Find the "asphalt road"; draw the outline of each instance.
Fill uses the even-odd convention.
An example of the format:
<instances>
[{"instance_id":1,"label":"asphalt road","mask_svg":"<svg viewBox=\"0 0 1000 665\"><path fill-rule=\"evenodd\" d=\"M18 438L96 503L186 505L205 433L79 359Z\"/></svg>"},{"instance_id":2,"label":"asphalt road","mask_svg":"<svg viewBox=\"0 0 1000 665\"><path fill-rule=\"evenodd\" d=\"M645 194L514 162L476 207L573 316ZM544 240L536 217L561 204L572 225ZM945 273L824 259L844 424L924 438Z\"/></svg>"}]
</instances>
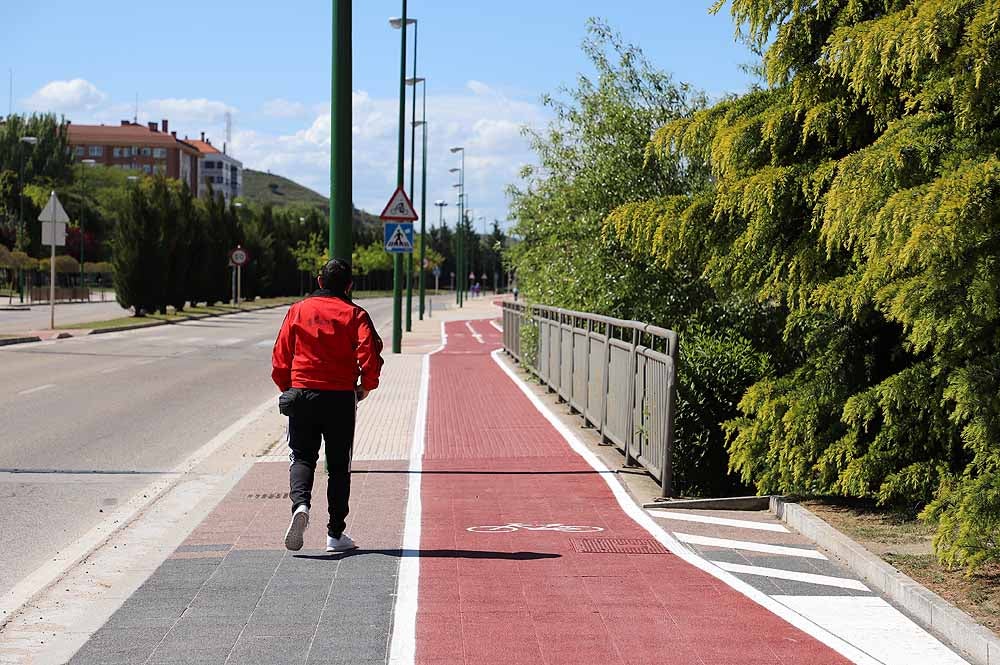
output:
<instances>
[{"instance_id":1,"label":"asphalt road","mask_svg":"<svg viewBox=\"0 0 1000 665\"><path fill-rule=\"evenodd\" d=\"M104 302L56 304L56 325L83 323L129 316L131 312L123 308L114 299ZM21 333L48 329L50 321L50 309L48 305L33 304L29 309L18 311L0 310L0 334ZM0 306L6 306L8 302L6 298L0 300ZM17 304L16 298L13 304Z\"/></svg>"},{"instance_id":2,"label":"asphalt road","mask_svg":"<svg viewBox=\"0 0 1000 665\"><path fill-rule=\"evenodd\" d=\"M0 348L0 594L6 591L60 550L93 528L110 511L174 468L228 426L277 392L270 380L270 350L286 309L280 308L120 333ZM367 308L384 339L391 338L391 300L379 299L360 302Z\"/></svg>"}]
</instances>

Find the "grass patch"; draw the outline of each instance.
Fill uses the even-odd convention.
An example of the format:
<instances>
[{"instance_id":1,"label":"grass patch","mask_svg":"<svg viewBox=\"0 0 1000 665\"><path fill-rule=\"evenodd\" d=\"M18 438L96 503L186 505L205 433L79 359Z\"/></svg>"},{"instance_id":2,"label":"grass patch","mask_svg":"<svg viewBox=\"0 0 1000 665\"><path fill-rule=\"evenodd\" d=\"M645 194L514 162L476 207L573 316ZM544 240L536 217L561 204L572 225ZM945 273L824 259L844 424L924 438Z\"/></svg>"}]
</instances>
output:
<instances>
[{"instance_id":1,"label":"grass patch","mask_svg":"<svg viewBox=\"0 0 1000 665\"><path fill-rule=\"evenodd\" d=\"M878 507L865 502L848 502L822 499L801 502L809 510L877 555L885 561L972 616L976 621L1000 635L1000 565L988 566L972 575L967 575L963 569L950 569L940 564L932 549L933 526L921 521L911 512Z\"/></svg>"},{"instance_id":2,"label":"grass patch","mask_svg":"<svg viewBox=\"0 0 1000 665\"><path fill-rule=\"evenodd\" d=\"M84 328L95 329L126 329L159 321L173 323L211 315L219 315L258 310L269 307L279 306L296 302L300 298L290 297L262 299L243 303L239 308L229 304L210 306L201 305L186 308L183 312L177 313L172 306L167 308L167 314L151 314L140 317L125 317L89 322L59 325L57 329L67 330Z\"/></svg>"}]
</instances>

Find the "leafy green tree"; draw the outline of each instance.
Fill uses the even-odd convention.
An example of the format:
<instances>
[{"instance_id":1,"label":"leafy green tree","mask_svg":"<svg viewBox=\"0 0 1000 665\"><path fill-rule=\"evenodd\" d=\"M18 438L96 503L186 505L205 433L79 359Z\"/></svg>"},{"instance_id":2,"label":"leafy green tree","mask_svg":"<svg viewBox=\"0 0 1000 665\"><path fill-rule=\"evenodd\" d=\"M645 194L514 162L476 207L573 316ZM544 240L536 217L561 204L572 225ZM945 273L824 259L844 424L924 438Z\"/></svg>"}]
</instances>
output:
<instances>
[{"instance_id":1,"label":"leafy green tree","mask_svg":"<svg viewBox=\"0 0 1000 665\"><path fill-rule=\"evenodd\" d=\"M665 123L687 117L704 106L704 96L653 67L637 47L625 44L607 26L593 21L583 49L598 73L595 78L580 76L575 89L563 90L566 100L546 99L556 118L545 131L528 133L540 165L524 169L522 182L511 189L514 242L504 256L516 271L519 289L529 301L647 322L676 330L682 335L674 473L679 490L688 494L723 494L742 490L739 478L729 473L724 422L738 415L736 404L746 386L758 380L770 365L769 342L755 343L745 335L747 329L764 325L773 330L768 313L745 298L722 297L691 266L679 264L664 270L656 258L631 251L629 240L604 231L604 220L613 210L630 201L681 195L703 188L710 178L704 161L646 152L651 134Z\"/></svg>"},{"instance_id":2,"label":"leafy green tree","mask_svg":"<svg viewBox=\"0 0 1000 665\"><path fill-rule=\"evenodd\" d=\"M972 567L1000 559L1000 306L1000 205L1000 94L994 82L1000 70L1000 6L990 0L897 0L803 3L768 0L732 0L731 13L751 46L761 51L768 85L667 124L654 135L647 154L652 158L707 163L712 178L682 196L646 196L644 201L621 206L608 219L608 232L636 255L668 270L687 268L704 275L715 289L739 293L781 315L784 332L780 338L759 338L777 346L773 373L749 387L740 404L743 416L730 422L732 466L763 492L825 492L917 505L932 501L925 515L939 522L935 546L943 561Z\"/></svg>"}]
</instances>

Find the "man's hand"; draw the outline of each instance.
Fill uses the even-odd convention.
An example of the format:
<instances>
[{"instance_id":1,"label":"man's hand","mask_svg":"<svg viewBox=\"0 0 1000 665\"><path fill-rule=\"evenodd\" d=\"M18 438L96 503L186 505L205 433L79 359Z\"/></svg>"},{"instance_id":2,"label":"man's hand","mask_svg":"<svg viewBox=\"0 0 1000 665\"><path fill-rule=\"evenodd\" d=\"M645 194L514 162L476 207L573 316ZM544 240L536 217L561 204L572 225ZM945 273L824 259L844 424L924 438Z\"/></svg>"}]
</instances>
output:
<instances>
[{"instance_id":1,"label":"man's hand","mask_svg":"<svg viewBox=\"0 0 1000 665\"><path fill-rule=\"evenodd\" d=\"M370 391L359 388L356 391L357 402L361 402L368 397Z\"/></svg>"}]
</instances>

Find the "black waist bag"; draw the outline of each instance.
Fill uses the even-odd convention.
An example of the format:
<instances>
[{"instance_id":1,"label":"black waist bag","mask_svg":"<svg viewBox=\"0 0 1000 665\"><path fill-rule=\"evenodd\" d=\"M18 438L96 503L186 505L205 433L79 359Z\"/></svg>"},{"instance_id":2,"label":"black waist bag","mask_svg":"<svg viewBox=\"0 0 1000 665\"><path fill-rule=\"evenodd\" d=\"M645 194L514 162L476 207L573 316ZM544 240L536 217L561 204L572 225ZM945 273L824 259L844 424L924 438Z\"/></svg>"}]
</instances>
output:
<instances>
[{"instance_id":1,"label":"black waist bag","mask_svg":"<svg viewBox=\"0 0 1000 665\"><path fill-rule=\"evenodd\" d=\"M290 417L297 415L295 409L297 402L300 402L303 393L303 389L297 388L292 388L282 392L278 399L279 412L286 417Z\"/></svg>"}]
</instances>

